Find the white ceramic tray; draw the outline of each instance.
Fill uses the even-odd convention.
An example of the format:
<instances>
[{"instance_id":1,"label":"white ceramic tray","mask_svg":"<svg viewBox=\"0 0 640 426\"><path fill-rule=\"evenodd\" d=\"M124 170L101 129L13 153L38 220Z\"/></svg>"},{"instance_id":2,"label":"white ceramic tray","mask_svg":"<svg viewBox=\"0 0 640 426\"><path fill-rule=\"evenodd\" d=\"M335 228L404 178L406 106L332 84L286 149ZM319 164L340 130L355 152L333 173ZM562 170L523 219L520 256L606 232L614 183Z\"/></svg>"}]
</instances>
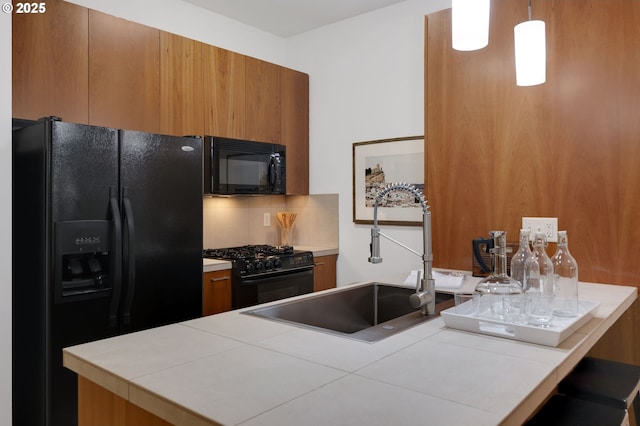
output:
<instances>
[{"instance_id":1,"label":"white ceramic tray","mask_svg":"<svg viewBox=\"0 0 640 426\"><path fill-rule=\"evenodd\" d=\"M547 328L516 324L495 320L487 319L472 315L456 314L456 306L440 312L447 327L473 332L527 342L556 347L564 340L576 331L592 318L595 309L599 306L599 302L586 300L579 300L579 309L578 316L574 318L553 318L551 325Z\"/></svg>"}]
</instances>

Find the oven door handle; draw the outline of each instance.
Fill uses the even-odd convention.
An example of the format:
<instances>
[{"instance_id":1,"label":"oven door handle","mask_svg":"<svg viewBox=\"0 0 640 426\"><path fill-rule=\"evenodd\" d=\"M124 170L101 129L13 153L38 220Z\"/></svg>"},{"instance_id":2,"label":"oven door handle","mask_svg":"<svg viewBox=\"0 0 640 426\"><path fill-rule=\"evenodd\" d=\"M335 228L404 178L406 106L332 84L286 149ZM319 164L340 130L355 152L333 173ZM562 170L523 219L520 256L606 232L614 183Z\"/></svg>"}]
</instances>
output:
<instances>
[{"instance_id":1,"label":"oven door handle","mask_svg":"<svg viewBox=\"0 0 640 426\"><path fill-rule=\"evenodd\" d=\"M263 272L263 273L240 276L239 283L240 285L247 284L254 284L259 283L260 280L280 276L286 276L296 274L296 273L313 272L315 266L311 265L312 266L308 266L292 269L281 270L270 272Z\"/></svg>"}]
</instances>

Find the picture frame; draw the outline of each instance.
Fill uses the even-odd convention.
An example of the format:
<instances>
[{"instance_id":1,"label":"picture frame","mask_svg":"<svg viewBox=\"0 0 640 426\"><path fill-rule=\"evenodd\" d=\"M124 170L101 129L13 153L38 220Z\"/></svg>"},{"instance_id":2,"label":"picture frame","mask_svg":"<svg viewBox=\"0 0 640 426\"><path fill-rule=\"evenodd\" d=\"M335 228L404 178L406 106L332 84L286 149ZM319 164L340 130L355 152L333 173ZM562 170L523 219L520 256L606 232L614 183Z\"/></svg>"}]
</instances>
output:
<instances>
[{"instance_id":1,"label":"picture frame","mask_svg":"<svg viewBox=\"0 0 640 426\"><path fill-rule=\"evenodd\" d=\"M352 143L353 222L357 224L373 224L373 218L375 197L379 189L387 184L400 182L411 184L424 194L424 136L411 136L395 138ZM389 193L379 204L377 215L379 224L384 225L413 226L423 226L423 212L421 204L408 192L397 192L391 198Z\"/></svg>"}]
</instances>

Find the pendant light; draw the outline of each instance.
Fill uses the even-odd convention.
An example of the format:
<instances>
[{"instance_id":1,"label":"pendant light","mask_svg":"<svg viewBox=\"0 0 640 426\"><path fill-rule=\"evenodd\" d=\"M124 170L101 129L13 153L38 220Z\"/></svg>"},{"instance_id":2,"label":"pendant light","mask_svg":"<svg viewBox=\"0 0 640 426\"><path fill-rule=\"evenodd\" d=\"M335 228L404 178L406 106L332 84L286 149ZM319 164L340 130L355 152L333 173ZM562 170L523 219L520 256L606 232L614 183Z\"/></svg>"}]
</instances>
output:
<instances>
[{"instance_id":1,"label":"pendant light","mask_svg":"<svg viewBox=\"0 0 640 426\"><path fill-rule=\"evenodd\" d=\"M452 45L453 49L461 51L469 51L481 49L488 45L489 33L490 0L452 0Z\"/></svg>"},{"instance_id":2,"label":"pendant light","mask_svg":"<svg viewBox=\"0 0 640 426\"><path fill-rule=\"evenodd\" d=\"M542 84L546 81L546 49L545 22L540 20L531 20L531 0L529 0L528 7L529 20L514 26L515 57L516 69L516 84L519 86L530 86Z\"/></svg>"}]
</instances>

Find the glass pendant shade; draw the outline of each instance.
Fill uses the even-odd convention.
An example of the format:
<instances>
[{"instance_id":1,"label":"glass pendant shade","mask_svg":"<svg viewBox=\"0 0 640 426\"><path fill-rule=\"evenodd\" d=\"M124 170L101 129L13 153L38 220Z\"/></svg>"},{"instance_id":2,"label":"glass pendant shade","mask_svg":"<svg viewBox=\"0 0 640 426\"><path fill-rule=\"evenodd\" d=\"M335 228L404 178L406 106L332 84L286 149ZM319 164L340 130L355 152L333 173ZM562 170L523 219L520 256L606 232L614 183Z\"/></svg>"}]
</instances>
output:
<instances>
[{"instance_id":1,"label":"glass pendant shade","mask_svg":"<svg viewBox=\"0 0 640 426\"><path fill-rule=\"evenodd\" d=\"M490 0L452 0L452 45L453 49L461 51L469 51L481 49L488 45L489 33Z\"/></svg>"},{"instance_id":2,"label":"glass pendant shade","mask_svg":"<svg viewBox=\"0 0 640 426\"><path fill-rule=\"evenodd\" d=\"M516 84L519 86L531 86L541 84L546 81L546 51L545 22L538 20L529 20L514 26L515 55L516 69Z\"/></svg>"}]
</instances>

